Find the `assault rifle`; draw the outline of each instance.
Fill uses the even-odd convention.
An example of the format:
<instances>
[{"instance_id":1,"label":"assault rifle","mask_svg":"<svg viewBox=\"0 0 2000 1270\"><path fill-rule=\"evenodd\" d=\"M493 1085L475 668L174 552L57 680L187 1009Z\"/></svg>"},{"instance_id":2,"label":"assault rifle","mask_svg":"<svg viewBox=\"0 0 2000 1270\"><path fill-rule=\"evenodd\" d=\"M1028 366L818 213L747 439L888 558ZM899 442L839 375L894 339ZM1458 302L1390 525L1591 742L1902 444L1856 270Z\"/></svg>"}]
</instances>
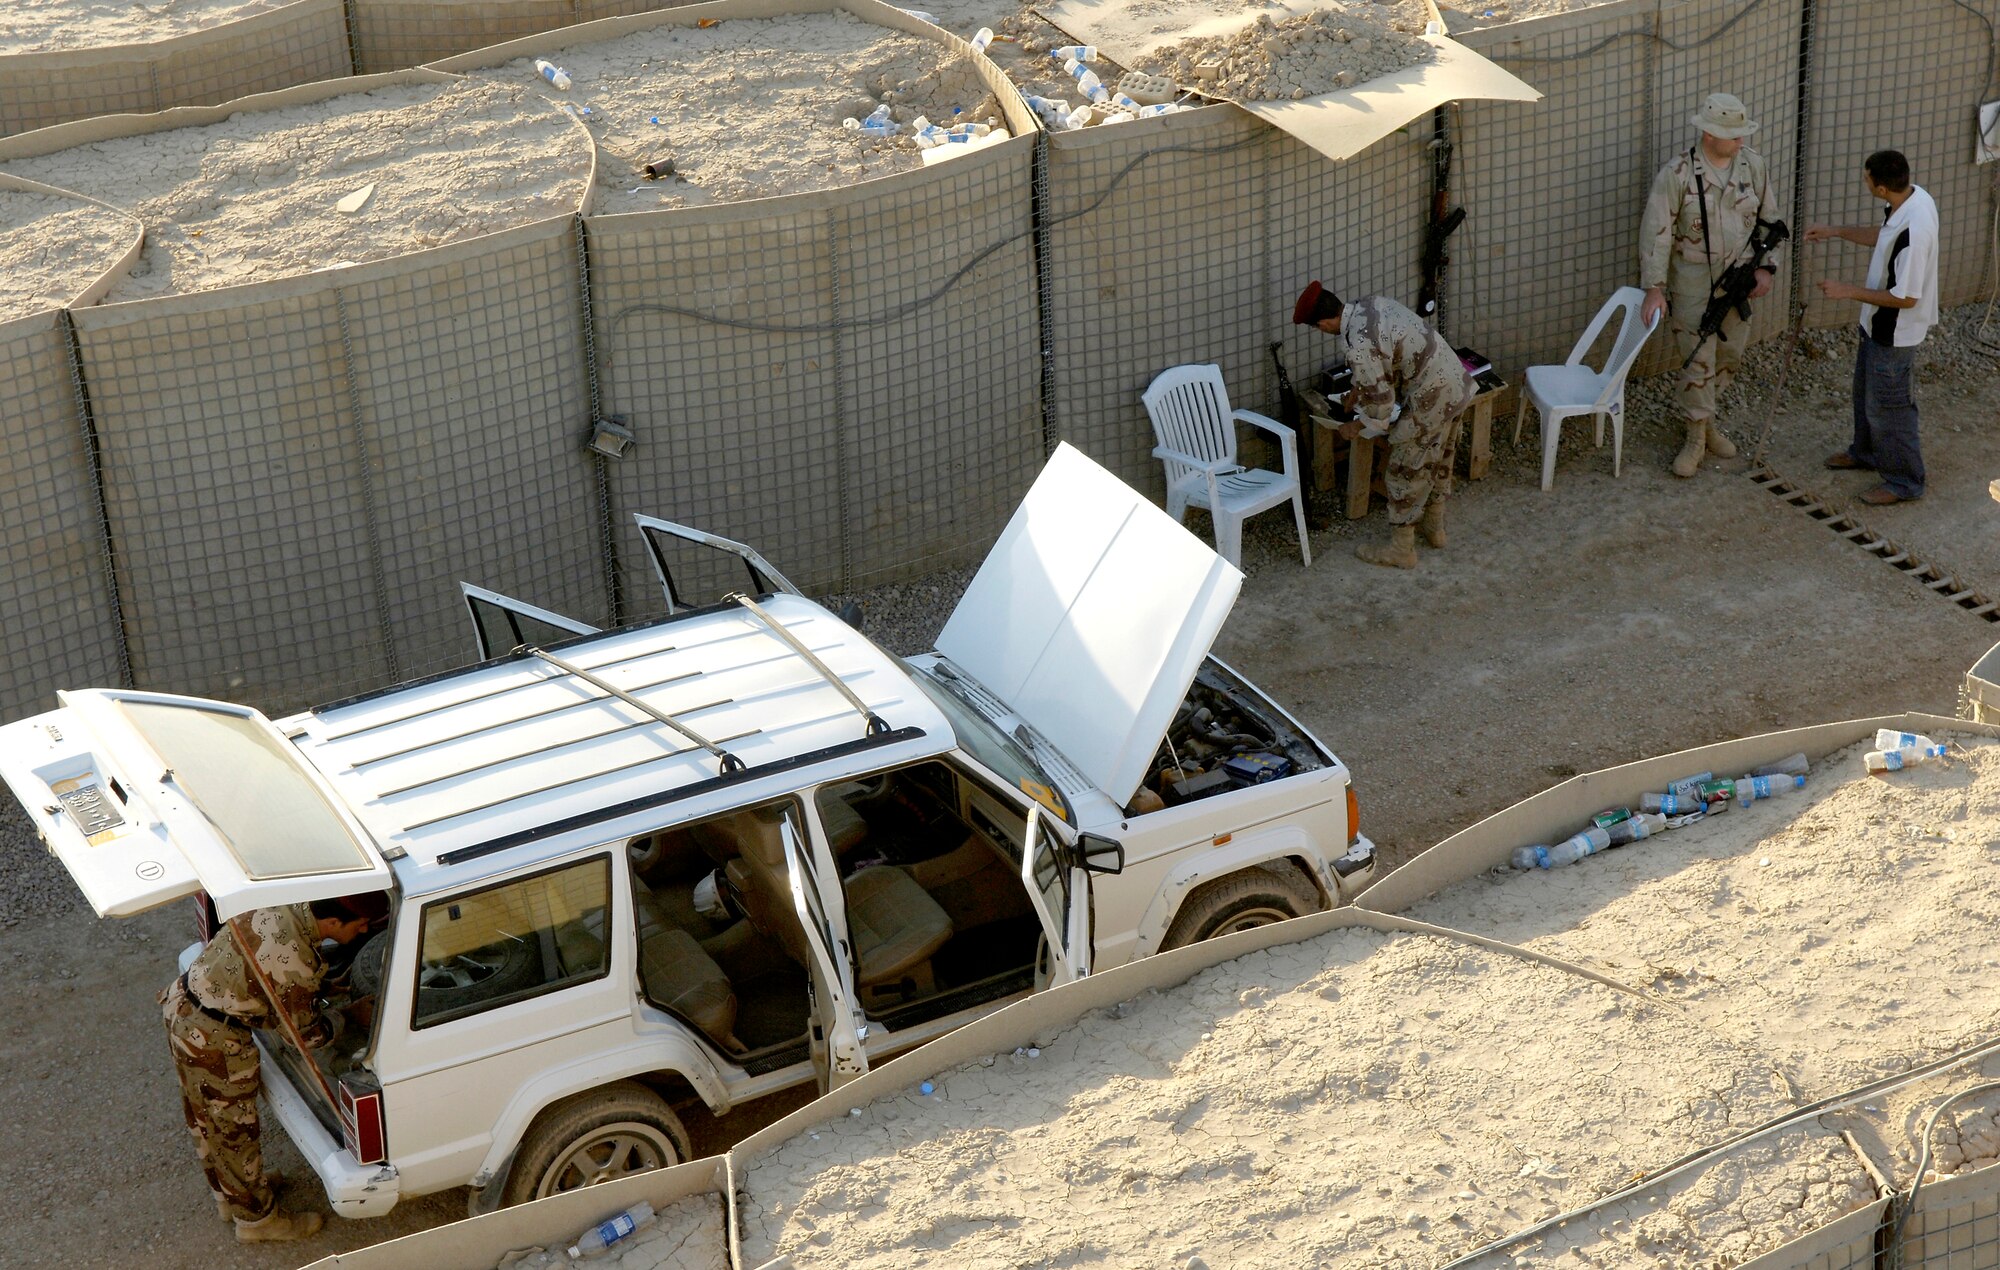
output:
<instances>
[{"instance_id":1,"label":"assault rifle","mask_svg":"<svg viewBox=\"0 0 2000 1270\"><path fill-rule=\"evenodd\" d=\"M1757 270L1765 266L1768 255L1791 235L1783 220L1770 221L1758 220L1747 243L1750 258L1728 267L1713 285L1698 328L1696 343L1683 363L1682 370L1690 364L1709 338L1718 334L1732 310L1747 321L1752 316L1748 298L1755 287Z\"/></svg>"}]
</instances>

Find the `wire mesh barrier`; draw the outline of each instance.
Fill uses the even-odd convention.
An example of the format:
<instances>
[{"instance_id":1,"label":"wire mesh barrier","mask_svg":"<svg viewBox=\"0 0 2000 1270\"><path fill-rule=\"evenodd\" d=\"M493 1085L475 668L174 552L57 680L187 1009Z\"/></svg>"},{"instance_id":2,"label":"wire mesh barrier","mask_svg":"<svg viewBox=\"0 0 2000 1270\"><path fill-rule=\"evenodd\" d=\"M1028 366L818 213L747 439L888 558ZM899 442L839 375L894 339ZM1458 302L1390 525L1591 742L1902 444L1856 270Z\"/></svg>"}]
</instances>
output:
<instances>
[{"instance_id":1,"label":"wire mesh barrier","mask_svg":"<svg viewBox=\"0 0 2000 1270\"><path fill-rule=\"evenodd\" d=\"M146 44L0 55L0 137L101 114L152 112L185 105L206 105L317 80L346 76L352 69L343 0L294 0L277 9L211 28Z\"/></svg>"},{"instance_id":2,"label":"wire mesh barrier","mask_svg":"<svg viewBox=\"0 0 2000 1270\"><path fill-rule=\"evenodd\" d=\"M0 523L0 571L11 639L7 657L0 661L0 705L10 714L51 707L56 688L122 682L117 612L110 593L102 530L93 494L92 455L69 369L68 338L63 312L54 310L0 324L0 457L0 497L13 512Z\"/></svg>"},{"instance_id":3,"label":"wire mesh barrier","mask_svg":"<svg viewBox=\"0 0 2000 1270\"><path fill-rule=\"evenodd\" d=\"M2000 19L2000 0L1913 0L1888 8L1858 0L1814 0L1816 21L1812 45L1812 85L1802 220L1850 224L1879 223L1882 205L1867 194L1862 178L1862 162L1873 150L1900 149L1910 160L1913 180L1933 195L1939 209L1941 305L1955 305L1984 297L1991 280L1995 166L1973 163L1978 104L1997 95L1995 22ZM1854 321L1853 306L1824 300L1810 283L1827 276L1859 280L1868 265L1863 251L1835 242L1813 248L1800 278L1808 284L1809 318L1815 326Z\"/></svg>"},{"instance_id":4,"label":"wire mesh barrier","mask_svg":"<svg viewBox=\"0 0 2000 1270\"><path fill-rule=\"evenodd\" d=\"M630 426L638 444L613 466L614 506L695 525L761 549L801 587L850 589L962 560L995 534L1042 455L1034 291L1028 190L1032 141L1022 137L943 166L852 189L769 202L770 212L723 208L599 218L591 222L592 281L605 410ZM676 580L686 596L703 603L743 584L734 562L695 559ZM629 593L644 612L658 606L651 568L628 524L619 524Z\"/></svg>"}]
</instances>

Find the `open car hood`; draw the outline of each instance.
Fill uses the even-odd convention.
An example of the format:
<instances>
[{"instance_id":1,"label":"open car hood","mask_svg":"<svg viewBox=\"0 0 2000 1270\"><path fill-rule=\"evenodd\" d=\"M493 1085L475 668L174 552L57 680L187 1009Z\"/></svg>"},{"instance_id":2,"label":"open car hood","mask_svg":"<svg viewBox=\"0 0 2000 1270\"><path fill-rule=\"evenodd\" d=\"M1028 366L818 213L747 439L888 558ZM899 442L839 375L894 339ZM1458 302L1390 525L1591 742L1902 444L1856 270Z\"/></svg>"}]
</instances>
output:
<instances>
[{"instance_id":1,"label":"open car hood","mask_svg":"<svg viewBox=\"0 0 2000 1270\"><path fill-rule=\"evenodd\" d=\"M937 650L1003 700L1119 805L1128 805L1240 589L1243 574L1145 498L1067 443L1057 449L989 553L939 637Z\"/></svg>"},{"instance_id":2,"label":"open car hood","mask_svg":"<svg viewBox=\"0 0 2000 1270\"><path fill-rule=\"evenodd\" d=\"M61 859L99 916L127 916L205 889L223 920L254 908L386 889L391 883L389 867L360 823L342 807L325 779L302 760L295 746L261 712L227 703L136 691L92 690L59 693L60 709L0 728L0 775L20 799L48 848Z\"/></svg>"}]
</instances>

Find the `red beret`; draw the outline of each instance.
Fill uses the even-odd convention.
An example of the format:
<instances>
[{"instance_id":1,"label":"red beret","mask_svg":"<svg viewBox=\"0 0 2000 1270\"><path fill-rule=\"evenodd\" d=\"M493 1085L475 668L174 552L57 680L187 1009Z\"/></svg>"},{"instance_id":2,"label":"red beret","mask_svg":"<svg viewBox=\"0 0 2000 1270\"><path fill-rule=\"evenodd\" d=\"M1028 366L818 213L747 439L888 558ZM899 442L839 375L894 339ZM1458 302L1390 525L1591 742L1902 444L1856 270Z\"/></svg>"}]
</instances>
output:
<instances>
[{"instance_id":1,"label":"red beret","mask_svg":"<svg viewBox=\"0 0 2000 1270\"><path fill-rule=\"evenodd\" d=\"M1321 281L1315 280L1308 284L1300 294L1295 305L1292 320L1295 324L1308 325L1314 324L1313 311L1324 290Z\"/></svg>"}]
</instances>

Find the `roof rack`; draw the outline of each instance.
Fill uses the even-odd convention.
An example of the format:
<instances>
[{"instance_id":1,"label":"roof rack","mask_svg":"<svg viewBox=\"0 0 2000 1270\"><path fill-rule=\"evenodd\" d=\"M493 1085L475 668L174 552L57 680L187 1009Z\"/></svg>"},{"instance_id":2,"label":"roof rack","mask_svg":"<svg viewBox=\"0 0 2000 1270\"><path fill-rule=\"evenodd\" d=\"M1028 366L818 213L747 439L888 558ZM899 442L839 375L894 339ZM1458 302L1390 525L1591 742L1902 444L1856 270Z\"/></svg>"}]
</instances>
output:
<instances>
[{"instance_id":1,"label":"roof rack","mask_svg":"<svg viewBox=\"0 0 2000 1270\"><path fill-rule=\"evenodd\" d=\"M522 650L540 659L647 714L719 759L720 774L727 775L744 771L746 766L743 760L709 740L667 713L594 674L532 645L524 645ZM859 702L848 692L849 700Z\"/></svg>"},{"instance_id":2,"label":"roof rack","mask_svg":"<svg viewBox=\"0 0 2000 1270\"><path fill-rule=\"evenodd\" d=\"M747 609L816 671L825 681L836 689L865 721L864 735L870 737L889 732L889 725L867 706L848 684L844 681L786 627L746 594L732 592L727 598Z\"/></svg>"}]
</instances>

